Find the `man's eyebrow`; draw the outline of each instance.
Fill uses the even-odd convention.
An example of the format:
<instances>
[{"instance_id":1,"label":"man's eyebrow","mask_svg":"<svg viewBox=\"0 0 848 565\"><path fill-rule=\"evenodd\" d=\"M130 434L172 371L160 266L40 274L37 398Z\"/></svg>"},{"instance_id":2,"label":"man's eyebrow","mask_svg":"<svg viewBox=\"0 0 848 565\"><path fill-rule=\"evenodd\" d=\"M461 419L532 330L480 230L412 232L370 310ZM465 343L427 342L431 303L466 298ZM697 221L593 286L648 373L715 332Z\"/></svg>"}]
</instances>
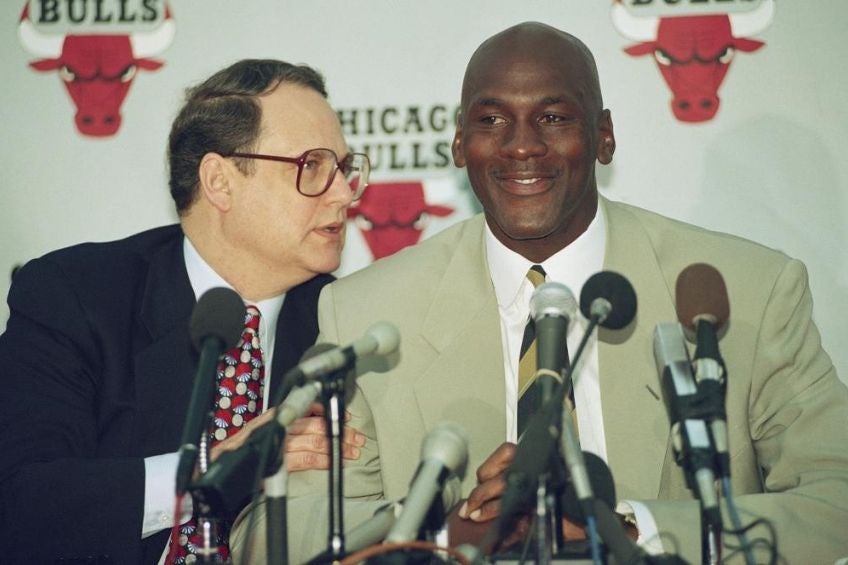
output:
<instances>
[{"instance_id":1,"label":"man's eyebrow","mask_svg":"<svg viewBox=\"0 0 848 565\"><path fill-rule=\"evenodd\" d=\"M472 101L471 106L490 106L499 107L503 105L503 101L501 99L493 97L483 97Z\"/></svg>"}]
</instances>

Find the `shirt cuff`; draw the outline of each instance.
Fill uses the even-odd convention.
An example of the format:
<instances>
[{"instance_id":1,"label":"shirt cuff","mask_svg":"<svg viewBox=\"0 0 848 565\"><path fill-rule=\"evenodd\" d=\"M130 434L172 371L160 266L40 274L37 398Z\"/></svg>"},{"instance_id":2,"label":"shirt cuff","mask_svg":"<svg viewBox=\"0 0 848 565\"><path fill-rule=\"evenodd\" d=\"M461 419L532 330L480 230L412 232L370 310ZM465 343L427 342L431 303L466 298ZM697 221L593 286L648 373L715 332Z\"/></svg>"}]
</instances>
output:
<instances>
[{"instance_id":1,"label":"shirt cuff","mask_svg":"<svg viewBox=\"0 0 848 565\"><path fill-rule=\"evenodd\" d=\"M654 555L664 554L664 550L662 540L659 534L659 529L653 515L645 504L631 500L621 500L616 507L616 513L621 514L635 523L638 530L638 535L637 544L649 554Z\"/></svg>"},{"instance_id":2,"label":"shirt cuff","mask_svg":"<svg viewBox=\"0 0 848 565\"><path fill-rule=\"evenodd\" d=\"M142 539L174 525L174 514L176 479L176 471L180 455L176 452L145 458L145 473L144 510L141 535ZM191 496L184 496L181 505L179 523L183 523L191 517L193 510Z\"/></svg>"}]
</instances>

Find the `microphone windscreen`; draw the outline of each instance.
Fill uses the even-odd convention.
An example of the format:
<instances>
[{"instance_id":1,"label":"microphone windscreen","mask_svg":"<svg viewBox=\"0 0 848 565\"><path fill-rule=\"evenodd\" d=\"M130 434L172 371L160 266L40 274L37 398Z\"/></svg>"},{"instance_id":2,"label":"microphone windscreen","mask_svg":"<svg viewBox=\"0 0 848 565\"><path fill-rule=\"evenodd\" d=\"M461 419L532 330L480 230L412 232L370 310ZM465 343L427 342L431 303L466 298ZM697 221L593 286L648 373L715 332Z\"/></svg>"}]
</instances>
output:
<instances>
[{"instance_id":1,"label":"microphone windscreen","mask_svg":"<svg viewBox=\"0 0 848 565\"><path fill-rule=\"evenodd\" d=\"M464 476L468 457L468 436L464 429L459 424L445 421L437 424L424 438L421 449L421 461L432 459L439 461L451 472L461 477Z\"/></svg>"},{"instance_id":2,"label":"microphone windscreen","mask_svg":"<svg viewBox=\"0 0 848 565\"><path fill-rule=\"evenodd\" d=\"M538 286L534 291L531 297L529 305L531 317L537 321L543 317L549 316L562 317L571 319L576 311L577 307L576 299L570 289L563 284L556 282L545 282Z\"/></svg>"},{"instance_id":3,"label":"microphone windscreen","mask_svg":"<svg viewBox=\"0 0 848 565\"><path fill-rule=\"evenodd\" d=\"M236 292L231 289L223 287L216 287L207 291L200 297L193 310L189 326L192 343L199 350L205 338L214 337L219 339L225 344L224 349L230 349L236 345L244 329L245 315L245 307L243 302Z\"/></svg>"},{"instance_id":4,"label":"microphone windscreen","mask_svg":"<svg viewBox=\"0 0 848 565\"><path fill-rule=\"evenodd\" d=\"M392 323L384 321L378 321L371 325L366 332L368 336L375 340L376 344L375 354L380 355L386 355L394 352L398 349L400 341L400 336L398 330Z\"/></svg>"},{"instance_id":5,"label":"microphone windscreen","mask_svg":"<svg viewBox=\"0 0 848 565\"><path fill-rule=\"evenodd\" d=\"M599 299L607 301L610 308L606 317L599 322L601 326L610 329L620 329L625 327L634 319L637 309L637 300L635 292L630 282L622 275L613 271L601 271L591 276L586 282L581 290L580 299L580 308L582 313L587 319L591 319L593 314L593 303Z\"/></svg>"},{"instance_id":6,"label":"microphone windscreen","mask_svg":"<svg viewBox=\"0 0 848 565\"><path fill-rule=\"evenodd\" d=\"M676 281L676 309L679 322L689 330L696 331L697 322L702 319L708 321L718 329L722 327L729 318L730 308L726 285L722 276L716 268L704 263L696 263L688 266L681 272Z\"/></svg>"},{"instance_id":7,"label":"microphone windscreen","mask_svg":"<svg viewBox=\"0 0 848 565\"><path fill-rule=\"evenodd\" d=\"M614 482L611 471L605 462L598 456L592 453L584 451L583 454L587 473L594 497L602 501L610 508L615 508L617 502ZM579 503L573 482L569 480L564 490L561 498L563 514L574 522L581 525L585 523L582 510Z\"/></svg>"}]
</instances>

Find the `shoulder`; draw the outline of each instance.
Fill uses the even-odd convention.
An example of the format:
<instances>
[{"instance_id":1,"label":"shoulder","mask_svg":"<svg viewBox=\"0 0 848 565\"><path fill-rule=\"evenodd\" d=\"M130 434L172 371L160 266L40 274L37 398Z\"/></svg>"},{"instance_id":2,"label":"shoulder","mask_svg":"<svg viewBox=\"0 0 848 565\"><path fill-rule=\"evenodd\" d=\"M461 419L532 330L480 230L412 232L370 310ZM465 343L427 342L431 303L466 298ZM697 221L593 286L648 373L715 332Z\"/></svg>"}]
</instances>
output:
<instances>
[{"instance_id":1,"label":"shoulder","mask_svg":"<svg viewBox=\"0 0 848 565\"><path fill-rule=\"evenodd\" d=\"M101 268L109 269L112 261L117 261L122 264L128 261L142 261L154 255L164 247L182 243L183 234L179 225L175 224L146 230L119 240L104 242L88 242L78 244L51 252L34 261L39 262L49 262L69 268L76 266L87 267L93 262L101 263Z\"/></svg>"},{"instance_id":2,"label":"shoulder","mask_svg":"<svg viewBox=\"0 0 848 565\"><path fill-rule=\"evenodd\" d=\"M622 232L638 229L647 237L660 264L676 268L674 276L687 265L699 262L711 264L726 276L738 273L742 276L750 275L751 271L770 273L774 278L793 260L782 252L751 240L728 233L707 229L631 205L607 200L604 207L608 214L609 228L611 233L615 230Z\"/></svg>"},{"instance_id":3,"label":"shoulder","mask_svg":"<svg viewBox=\"0 0 848 565\"><path fill-rule=\"evenodd\" d=\"M439 278L450 263L466 255L482 253L484 220L482 213L453 225L421 242L406 248L388 257L378 260L364 268L339 279L331 285L336 290L351 288L375 289L385 287L404 288L404 284L416 287Z\"/></svg>"},{"instance_id":4,"label":"shoulder","mask_svg":"<svg viewBox=\"0 0 848 565\"><path fill-rule=\"evenodd\" d=\"M179 225L171 225L142 232L120 240L105 242L88 242L57 250L30 261L17 271L9 295L10 305L32 301L49 302L50 297L63 296L73 296L78 302L113 300L120 295L131 296L140 294L153 262L160 262L163 268L172 270L180 265L183 236ZM169 277L179 276L172 273Z\"/></svg>"}]
</instances>

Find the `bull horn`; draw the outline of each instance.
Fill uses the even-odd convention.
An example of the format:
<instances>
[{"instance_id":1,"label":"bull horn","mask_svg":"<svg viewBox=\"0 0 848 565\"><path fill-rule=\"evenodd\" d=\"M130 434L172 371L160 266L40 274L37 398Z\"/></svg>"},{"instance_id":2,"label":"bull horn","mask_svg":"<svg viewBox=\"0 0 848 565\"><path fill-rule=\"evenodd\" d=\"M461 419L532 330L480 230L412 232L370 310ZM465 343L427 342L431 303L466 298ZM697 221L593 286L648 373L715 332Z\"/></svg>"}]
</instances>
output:
<instances>
[{"instance_id":1,"label":"bull horn","mask_svg":"<svg viewBox=\"0 0 848 565\"><path fill-rule=\"evenodd\" d=\"M29 3L27 3L22 13L18 28L18 32L21 44L34 55L45 58L56 59L60 56L65 36L54 34L45 34L39 31L32 23L29 17Z\"/></svg>"},{"instance_id":2,"label":"bull horn","mask_svg":"<svg viewBox=\"0 0 848 565\"><path fill-rule=\"evenodd\" d=\"M623 36L634 41L642 42L655 40L657 36L657 31L659 23L659 18L655 17L641 17L633 16L626 8L620 0L616 0L613 5L611 14L613 23L618 32Z\"/></svg>"},{"instance_id":3,"label":"bull horn","mask_svg":"<svg viewBox=\"0 0 848 565\"><path fill-rule=\"evenodd\" d=\"M157 55L166 49L171 43L175 34L175 25L172 17L170 13L170 9L166 5L165 19L161 25L152 31L142 33L138 32L130 34L130 40L132 47L134 57L140 59Z\"/></svg>"},{"instance_id":4,"label":"bull horn","mask_svg":"<svg viewBox=\"0 0 848 565\"><path fill-rule=\"evenodd\" d=\"M757 7L749 12L728 14L731 26L733 37L742 38L756 35L765 29L771 22L774 12L774 0L762 0Z\"/></svg>"}]
</instances>

